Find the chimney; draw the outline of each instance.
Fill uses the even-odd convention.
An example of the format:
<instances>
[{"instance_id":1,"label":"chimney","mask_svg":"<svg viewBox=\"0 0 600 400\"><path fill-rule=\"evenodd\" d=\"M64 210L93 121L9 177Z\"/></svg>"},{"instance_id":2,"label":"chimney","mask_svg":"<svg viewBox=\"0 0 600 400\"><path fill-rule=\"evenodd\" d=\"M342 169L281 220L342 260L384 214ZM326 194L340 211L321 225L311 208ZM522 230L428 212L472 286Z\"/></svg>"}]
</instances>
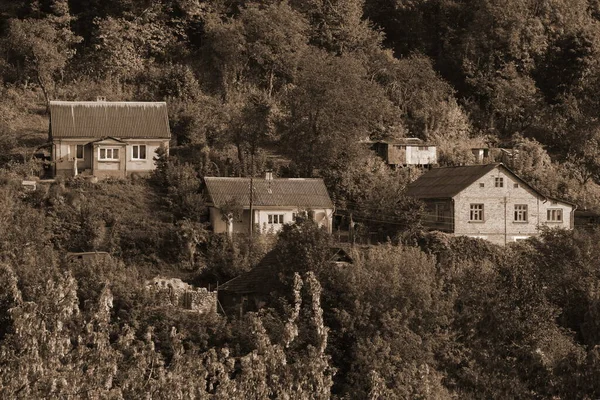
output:
<instances>
[{"instance_id":1,"label":"chimney","mask_svg":"<svg viewBox=\"0 0 600 400\"><path fill-rule=\"evenodd\" d=\"M265 180L270 181L274 180L273 179L273 175L272 170L267 170L265 173Z\"/></svg>"}]
</instances>

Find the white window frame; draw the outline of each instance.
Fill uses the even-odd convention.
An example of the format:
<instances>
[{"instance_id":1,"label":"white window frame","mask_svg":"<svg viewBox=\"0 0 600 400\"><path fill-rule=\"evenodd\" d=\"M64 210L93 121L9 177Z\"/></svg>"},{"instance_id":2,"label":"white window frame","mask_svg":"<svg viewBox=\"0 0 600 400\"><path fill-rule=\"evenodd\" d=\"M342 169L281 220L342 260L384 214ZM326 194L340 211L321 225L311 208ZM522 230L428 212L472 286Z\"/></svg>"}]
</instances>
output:
<instances>
[{"instance_id":1,"label":"white window frame","mask_svg":"<svg viewBox=\"0 0 600 400\"><path fill-rule=\"evenodd\" d=\"M147 145L143 144L138 144L140 145L132 145L131 150L131 159L134 160L146 160L147 158ZM141 157L141 152L142 146L144 149L144 157ZM135 152L137 149L137 157L135 156Z\"/></svg>"},{"instance_id":2,"label":"white window frame","mask_svg":"<svg viewBox=\"0 0 600 400\"><path fill-rule=\"evenodd\" d=\"M526 204L515 204L514 207L514 222L528 222L528 205Z\"/></svg>"},{"instance_id":3,"label":"white window frame","mask_svg":"<svg viewBox=\"0 0 600 400\"><path fill-rule=\"evenodd\" d=\"M101 161L118 161L119 159L119 154L121 149L117 147L100 147L98 150L98 159ZM114 155L116 149L117 153L117 157L115 159ZM102 150L104 150L105 157L102 157ZM109 151L110 153L110 157L108 157Z\"/></svg>"},{"instance_id":4,"label":"white window frame","mask_svg":"<svg viewBox=\"0 0 600 400\"><path fill-rule=\"evenodd\" d=\"M268 214L267 219L269 225L280 225L284 224L284 214Z\"/></svg>"},{"instance_id":5,"label":"white window frame","mask_svg":"<svg viewBox=\"0 0 600 400\"><path fill-rule=\"evenodd\" d=\"M484 212L485 209L484 204L480 203L471 203L470 205L469 222L484 222L485 215Z\"/></svg>"},{"instance_id":6,"label":"white window frame","mask_svg":"<svg viewBox=\"0 0 600 400\"><path fill-rule=\"evenodd\" d=\"M564 222L563 215L563 209L561 208L550 208L552 209L547 209L547 222L560 223Z\"/></svg>"},{"instance_id":7,"label":"white window frame","mask_svg":"<svg viewBox=\"0 0 600 400\"><path fill-rule=\"evenodd\" d=\"M494 183L496 188L503 188L504 186L504 178L502 177L495 177Z\"/></svg>"},{"instance_id":8,"label":"white window frame","mask_svg":"<svg viewBox=\"0 0 600 400\"><path fill-rule=\"evenodd\" d=\"M78 145L80 144L76 145L75 154L76 159L80 160L84 160L85 158L85 145ZM79 157L79 149L81 149L81 157Z\"/></svg>"}]
</instances>

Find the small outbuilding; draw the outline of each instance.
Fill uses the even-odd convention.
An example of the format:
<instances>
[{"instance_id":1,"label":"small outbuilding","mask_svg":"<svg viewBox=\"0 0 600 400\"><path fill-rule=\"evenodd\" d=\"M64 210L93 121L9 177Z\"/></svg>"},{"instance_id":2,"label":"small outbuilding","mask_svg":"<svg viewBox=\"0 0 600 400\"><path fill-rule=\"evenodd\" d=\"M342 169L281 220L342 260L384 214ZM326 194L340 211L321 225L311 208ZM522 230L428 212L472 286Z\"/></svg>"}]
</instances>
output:
<instances>
[{"instance_id":1,"label":"small outbuilding","mask_svg":"<svg viewBox=\"0 0 600 400\"><path fill-rule=\"evenodd\" d=\"M371 147L387 164L394 167L405 166L418 166L428 168L437 164L437 147L433 144L424 142L418 138L407 138L393 141L380 141L372 142Z\"/></svg>"}]
</instances>

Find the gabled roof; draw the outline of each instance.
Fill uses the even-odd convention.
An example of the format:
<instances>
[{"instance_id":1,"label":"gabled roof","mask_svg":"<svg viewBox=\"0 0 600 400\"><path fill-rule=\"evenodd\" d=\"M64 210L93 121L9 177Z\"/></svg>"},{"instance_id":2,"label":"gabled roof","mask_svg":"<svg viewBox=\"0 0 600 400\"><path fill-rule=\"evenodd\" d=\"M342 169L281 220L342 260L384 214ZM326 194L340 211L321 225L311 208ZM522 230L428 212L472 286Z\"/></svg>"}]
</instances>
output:
<instances>
[{"instance_id":1,"label":"gabled roof","mask_svg":"<svg viewBox=\"0 0 600 400\"><path fill-rule=\"evenodd\" d=\"M298 178L284 179L275 179L253 178L253 205L257 207L265 207L269 206L278 207L321 208L333 208L332 202L322 179L302 179ZM204 177L209 200L217 208L229 203L233 202L247 209L250 203L250 178L240 178Z\"/></svg>"},{"instance_id":2,"label":"gabled roof","mask_svg":"<svg viewBox=\"0 0 600 400\"><path fill-rule=\"evenodd\" d=\"M123 141L113 137L107 136L108 137L103 137L98 139L91 142L89 143L112 143L125 144L127 143Z\"/></svg>"},{"instance_id":3,"label":"gabled roof","mask_svg":"<svg viewBox=\"0 0 600 400\"><path fill-rule=\"evenodd\" d=\"M523 185L545 200L552 200L575 206L577 205L571 202L544 195L521 178L518 175L501 163L492 163L492 164L451 167L435 168L421 175L418 179L407 186L407 195L422 199L441 198L449 198L453 197L493 169L500 168L515 178Z\"/></svg>"},{"instance_id":4,"label":"gabled roof","mask_svg":"<svg viewBox=\"0 0 600 400\"><path fill-rule=\"evenodd\" d=\"M97 101L93 102L71 101L50 101L50 139L63 138L98 138L108 136L119 138L145 138L170 139L170 132L166 102L115 102Z\"/></svg>"},{"instance_id":5,"label":"gabled roof","mask_svg":"<svg viewBox=\"0 0 600 400\"><path fill-rule=\"evenodd\" d=\"M389 140L383 140L375 141L372 143L377 144L398 145L407 146L435 146L435 145L424 141L418 138L401 138L403 139Z\"/></svg>"},{"instance_id":6,"label":"gabled roof","mask_svg":"<svg viewBox=\"0 0 600 400\"><path fill-rule=\"evenodd\" d=\"M422 175L416 180L407 186L407 195L419 198L449 198L453 197L483 176L494 169L503 165L499 163L492 164L436 168L430 170Z\"/></svg>"},{"instance_id":7,"label":"gabled roof","mask_svg":"<svg viewBox=\"0 0 600 400\"><path fill-rule=\"evenodd\" d=\"M274 273L274 267L278 262L275 252L271 251L262 259L256 267L245 273L228 281L224 284L218 287L218 291L226 291L240 294L259 293L267 294L280 289L283 285L277 274Z\"/></svg>"},{"instance_id":8,"label":"gabled roof","mask_svg":"<svg viewBox=\"0 0 600 400\"><path fill-rule=\"evenodd\" d=\"M239 294L249 294L254 293L267 294L280 289L284 286L275 271L278 263L280 263L274 250L265 255L258 265L251 270L233 279L218 287L218 291L224 291L233 292ZM353 260L344 249L337 247L333 247L329 249L329 262L334 263L353 263Z\"/></svg>"}]
</instances>

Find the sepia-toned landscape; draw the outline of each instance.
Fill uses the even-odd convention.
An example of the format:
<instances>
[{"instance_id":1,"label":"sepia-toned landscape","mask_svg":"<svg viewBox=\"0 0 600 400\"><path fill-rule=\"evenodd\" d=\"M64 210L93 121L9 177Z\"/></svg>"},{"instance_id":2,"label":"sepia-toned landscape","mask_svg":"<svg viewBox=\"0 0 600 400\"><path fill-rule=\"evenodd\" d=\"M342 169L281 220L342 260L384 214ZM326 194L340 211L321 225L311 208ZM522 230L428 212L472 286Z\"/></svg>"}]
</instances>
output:
<instances>
[{"instance_id":1,"label":"sepia-toned landscape","mask_svg":"<svg viewBox=\"0 0 600 400\"><path fill-rule=\"evenodd\" d=\"M0 0L0 399L598 399L600 393L600 0Z\"/></svg>"}]
</instances>

